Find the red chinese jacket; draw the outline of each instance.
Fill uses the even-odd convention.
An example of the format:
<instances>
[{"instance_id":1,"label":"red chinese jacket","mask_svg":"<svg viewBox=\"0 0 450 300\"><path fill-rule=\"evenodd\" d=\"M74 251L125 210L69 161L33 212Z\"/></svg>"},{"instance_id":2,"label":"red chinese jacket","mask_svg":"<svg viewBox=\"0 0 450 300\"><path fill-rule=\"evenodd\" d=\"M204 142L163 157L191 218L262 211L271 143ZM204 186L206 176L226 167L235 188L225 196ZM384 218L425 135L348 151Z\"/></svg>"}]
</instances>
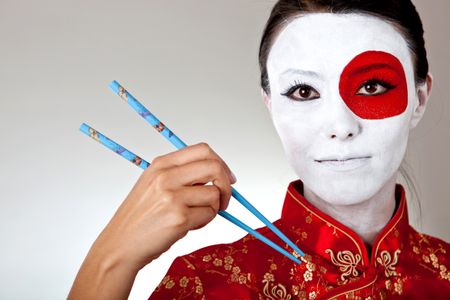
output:
<instances>
[{"instance_id":1,"label":"red chinese jacket","mask_svg":"<svg viewBox=\"0 0 450 300\"><path fill-rule=\"evenodd\" d=\"M273 223L305 252L304 262L298 265L250 235L232 243L213 245L176 258L167 273L149 299L231 299L360 299L450 299L450 244L440 239L419 233L409 225L405 192L401 185L396 186L396 210L390 221L378 235L370 253L361 238L353 231L311 205L303 196L302 182L298 180L290 183L287 190L281 218ZM280 241L266 226L257 230L273 241Z\"/></svg>"}]
</instances>

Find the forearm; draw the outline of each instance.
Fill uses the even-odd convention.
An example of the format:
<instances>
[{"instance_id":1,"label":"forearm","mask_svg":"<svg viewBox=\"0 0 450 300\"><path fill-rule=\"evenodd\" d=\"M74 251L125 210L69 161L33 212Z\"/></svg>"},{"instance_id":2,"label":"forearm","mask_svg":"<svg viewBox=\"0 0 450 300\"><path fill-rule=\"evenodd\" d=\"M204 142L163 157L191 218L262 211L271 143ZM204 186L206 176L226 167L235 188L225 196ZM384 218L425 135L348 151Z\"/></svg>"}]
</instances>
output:
<instances>
[{"instance_id":1,"label":"forearm","mask_svg":"<svg viewBox=\"0 0 450 300\"><path fill-rule=\"evenodd\" d=\"M129 265L117 255L113 254L103 254L101 247L94 244L84 261L77 275L67 299L127 299L130 292L136 276L139 269Z\"/></svg>"}]
</instances>

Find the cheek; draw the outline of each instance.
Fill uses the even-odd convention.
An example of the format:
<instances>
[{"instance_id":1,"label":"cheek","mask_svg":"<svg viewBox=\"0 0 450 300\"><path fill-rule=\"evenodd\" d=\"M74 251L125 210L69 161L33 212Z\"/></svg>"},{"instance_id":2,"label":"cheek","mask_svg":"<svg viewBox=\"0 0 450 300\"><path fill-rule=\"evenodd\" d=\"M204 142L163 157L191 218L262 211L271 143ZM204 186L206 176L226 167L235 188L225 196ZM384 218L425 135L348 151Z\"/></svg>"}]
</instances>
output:
<instances>
[{"instance_id":1,"label":"cheek","mask_svg":"<svg viewBox=\"0 0 450 300\"><path fill-rule=\"evenodd\" d=\"M406 109L408 101L406 77L401 62L394 56L388 53L379 51L367 51L356 56L344 69L341 75L339 83L339 91L343 100L352 112L363 119L383 119L388 118L402 114ZM370 96L356 94L364 82L372 79L381 80L395 86L383 94Z\"/></svg>"},{"instance_id":2,"label":"cheek","mask_svg":"<svg viewBox=\"0 0 450 300\"><path fill-rule=\"evenodd\" d=\"M316 113L310 109L299 108L294 105L287 103L285 99L273 99L272 114L273 122L276 130L285 148L289 152L297 152L297 154L306 151L306 150L318 134L317 122L315 118Z\"/></svg>"}]
</instances>

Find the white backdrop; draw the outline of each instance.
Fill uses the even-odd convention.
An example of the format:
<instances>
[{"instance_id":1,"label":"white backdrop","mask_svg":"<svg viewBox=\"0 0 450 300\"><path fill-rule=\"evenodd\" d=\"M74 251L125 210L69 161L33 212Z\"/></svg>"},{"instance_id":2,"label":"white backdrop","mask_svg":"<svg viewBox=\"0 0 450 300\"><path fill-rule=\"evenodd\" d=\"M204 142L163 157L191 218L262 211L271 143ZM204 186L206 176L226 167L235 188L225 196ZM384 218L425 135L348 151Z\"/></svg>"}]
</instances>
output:
<instances>
[{"instance_id":1,"label":"white backdrop","mask_svg":"<svg viewBox=\"0 0 450 300\"><path fill-rule=\"evenodd\" d=\"M115 79L121 83L187 143L207 142L224 158L239 179L235 187L273 221L279 217L287 183L297 178L287 165L282 148L260 96L257 57L260 35L274 1L251 0L199 1L88 1L50 0L36 1L0 0L0 84L1 88L0 109L0 242L0 299L60 299L66 297L77 271L90 246L137 180L141 170L85 136L77 128L84 121L150 161L157 155L175 150L158 134L108 89L107 84ZM448 100L450 4L444 0L415 0L424 23L429 60L436 81L426 117L412 135L408 156L421 191L422 226L418 229L450 241L449 199L450 147L450 113ZM243 236L243 231L217 217L210 225L187 236L157 260L138 274L130 299L147 298L175 257L209 244L233 241ZM230 211L255 227L262 226L232 200Z\"/></svg>"}]
</instances>

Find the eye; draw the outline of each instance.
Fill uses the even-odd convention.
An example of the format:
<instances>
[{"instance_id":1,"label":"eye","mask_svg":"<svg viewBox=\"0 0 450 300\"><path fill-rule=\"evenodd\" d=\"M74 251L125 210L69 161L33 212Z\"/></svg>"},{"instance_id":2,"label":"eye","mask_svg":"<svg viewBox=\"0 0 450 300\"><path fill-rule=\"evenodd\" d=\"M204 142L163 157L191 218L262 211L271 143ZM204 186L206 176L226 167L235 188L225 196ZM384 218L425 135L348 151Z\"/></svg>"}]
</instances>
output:
<instances>
[{"instance_id":1,"label":"eye","mask_svg":"<svg viewBox=\"0 0 450 300\"><path fill-rule=\"evenodd\" d=\"M281 95L286 96L291 99L297 101L308 101L316 99L320 97L320 94L312 87L306 84L296 82L294 85L289 88L286 92L282 93L281 94Z\"/></svg>"},{"instance_id":2,"label":"eye","mask_svg":"<svg viewBox=\"0 0 450 300\"><path fill-rule=\"evenodd\" d=\"M362 84L356 94L356 95L373 96L374 96L383 94L396 87L385 81L377 79L370 79Z\"/></svg>"}]
</instances>

